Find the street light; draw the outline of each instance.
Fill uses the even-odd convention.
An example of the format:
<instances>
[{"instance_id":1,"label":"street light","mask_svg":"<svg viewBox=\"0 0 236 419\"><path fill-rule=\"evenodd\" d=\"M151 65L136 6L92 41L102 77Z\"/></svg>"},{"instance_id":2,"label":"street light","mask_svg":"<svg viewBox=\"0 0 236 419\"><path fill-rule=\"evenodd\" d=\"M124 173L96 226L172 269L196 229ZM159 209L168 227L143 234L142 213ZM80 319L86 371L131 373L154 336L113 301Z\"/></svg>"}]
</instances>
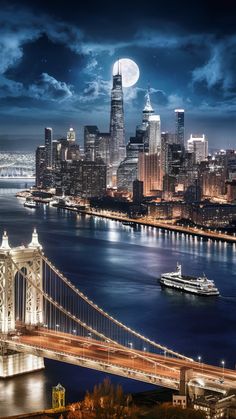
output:
<instances>
[{"instance_id":1,"label":"street light","mask_svg":"<svg viewBox=\"0 0 236 419\"><path fill-rule=\"evenodd\" d=\"M58 324L56 324L56 331L58 332L60 325Z\"/></svg>"},{"instance_id":2,"label":"street light","mask_svg":"<svg viewBox=\"0 0 236 419\"><path fill-rule=\"evenodd\" d=\"M143 349L144 353L146 353L147 348L145 346ZM143 357L142 362L143 368L144 366L144 359Z\"/></svg>"},{"instance_id":3,"label":"street light","mask_svg":"<svg viewBox=\"0 0 236 419\"><path fill-rule=\"evenodd\" d=\"M221 361L223 374L223 380L224 378L224 373L225 365L225 361L223 360Z\"/></svg>"},{"instance_id":4,"label":"street light","mask_svg":"<svg viewBox=\"0 0 236 419\"><path fill-rule=\"evenodd\" d=\"M108 364L110 360L110 340L105 341L108 343Z\"/></svg>"},{"instance_id":5,"label":"street light","mask_svg":"<svg viewBox=\"0 0 236 419\"><path fill-rule=\"evenodd\" d=\"M156 371L157 365L155 361L154 366L155 370L155 374L156 376Z\"/></svg>"},{"instance_id":6,"label":"street light","mask_svg":"<svg viewBox=\"0 0 236 419\"><path fill-rule=\"evenodd\" d=\"M203 362L200 361L202 361L202 357L200 356L198 356L198 361L200 366L201 364L202 373L203 371Z\"/></svg>"}]
</instances>

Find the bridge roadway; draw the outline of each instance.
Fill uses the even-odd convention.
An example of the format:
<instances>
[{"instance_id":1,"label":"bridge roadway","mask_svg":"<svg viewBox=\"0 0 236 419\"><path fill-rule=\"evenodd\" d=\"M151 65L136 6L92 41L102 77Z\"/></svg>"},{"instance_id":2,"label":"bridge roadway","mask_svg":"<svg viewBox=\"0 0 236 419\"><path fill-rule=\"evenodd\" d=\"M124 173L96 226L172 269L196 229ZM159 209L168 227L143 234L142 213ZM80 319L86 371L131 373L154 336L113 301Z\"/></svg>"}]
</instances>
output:
<instances>
[{"instance_id":1,"label":"bridge roadway","mask_svg":"<svg viewBox=\"0 0 236 419\"><path fill-rule=\"evenodd\" d=\"M106 372L131 378L141 381L152 383L157 385L174 389L179 389L180 381L180 370L184 367L192 370L190 383L195 387L200 387L210 390L218 391L223 393L230 389L236 389L236 371L193 361L185 360L158 354L149 353L145 351L140 351L114 344L110 342L100 342L89 337L86 338L41 328L30 333L1 338L7 348L36 355Z\"/></svg>"}]
</instances>

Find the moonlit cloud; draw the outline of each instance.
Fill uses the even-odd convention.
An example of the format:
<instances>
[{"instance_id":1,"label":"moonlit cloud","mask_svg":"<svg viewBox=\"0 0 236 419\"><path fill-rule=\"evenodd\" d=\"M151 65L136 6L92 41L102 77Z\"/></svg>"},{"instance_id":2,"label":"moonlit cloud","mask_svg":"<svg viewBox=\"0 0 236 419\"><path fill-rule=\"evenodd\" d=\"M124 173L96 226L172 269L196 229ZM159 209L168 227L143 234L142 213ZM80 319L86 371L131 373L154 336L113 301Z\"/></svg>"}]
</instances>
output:
<instances>
[{"instance_id":1,"label":"moonlit cloud","mask_svg":"<svg viewBox=\"0 0 236 419\"><path fill-rule=\"evenodd\" d=\"M204 66L197 68L193 71L193 82L195 83L205 81L209 89L213 87L216 84L223 81L223 70L220 56L221 52L219 47L215 47L212 52L211 56L209 60Z\"/></svg>"},{"instance_id":2,"label":"moonlit cloud","mask_svg":"<svg viewBox=\"0 0 236 419\"><path fill-rule=\"evenodd\" d=\"M193 78L193 84L201 83L201 82L205 83L208 89L211 89L216 86L226 92L230 91L231 89L235 89L236 85L236 77L234 67L235 69L236 61L235 51L236 47L236 36L230 36L221 41L216 42L215 44L210 46L210 55L208 61L202 66L195 69L192 74Z\"/></svg>"},{"instance_id":3,"label":"moonlit cloud","mask_svg":"<svg viewBox=\"0 0 236 419\"><path fill-rule=\"evenodd\" d=\"M150 4L148 8L132 8L132 20L127 12L122 17L122 24L114 10L114 4L110 5L111 11L99 4L96 9L96 19L92 19L89 11L81 6L75 6L75 13L68 8L64 10L60 1L55 10L49 3L24 1L28 6L2 6L0 13L0 105L1 109L0 126L7 131L9 126L17 130L18 118L23 118L27 115L44 125L46 118L62 127L72 115L77 124L88 123L109 127L109 112L112 64L120 57L129 57L138 63L140 70L140 78L137 84L130 88L124 89L126 132L134 133L135 127L141 120L146 86L150 81L151 91L151 100L156 113L160 113L163 123L163 129L173 129L173 108L182 106L186 109L186 125L194 114L199 121L202 117L206 122L208 114L212 119L214 112L220 118L226 118L235 110L236 96L236 37L234 24L230 29L227 19L222 32L212 18L206 25L206 16L199 12L199 2L195 9L197 18L192 21L186 15L182 2L171 19L171 12L163 16L164 6L158 9ZM236 129L231 121L231 133ZM219 131L218 137L219 141L222 135ZM217 7L210 13L215 14Z\"/></svg>"},{"instance_id":4,"label":"moonlit cloud","mask_svg":"<svg viewBox=\"0 0 236 419\"><path fill-rule=\"evenodd\" d=\"M185 107L186 103L186 102L183 97L182 97L177 94L170 94L168 97L168 108L172 109L173 111L176 108L181 108Z\"/></svg>"},{"instance_id":5,"label":"moonlit cloud","mask_svg":"<svg viewBox=\"0 0 236 419\"><path fill-rule=\"evenodd\" d=\"M22 83L12 80L10 80L5 77L1 75L0 76L0 97L17 97L21 96L24 91L24 88Z\"/></svg>"},{"instance_id":6,"label":"moonlit cloud","mask_svg":"<svg viewBox=\"0 0 236 419\"><path fill-rule=\"evenodd\" d=\"M111 82L109 81L104 80L100 77L99 76L96 80L90 81L86 83L86 86L82 92L82 93L79 98L81 102L93 102L101 98L106 101L110 98Z\"/></svg>"},{"instance_id":7,"label":"moonlit cloud","mask_svg":"<svg viewBox=\"0 0 236 419\"><path fill-rule=\"evenodd\" d=\"M33 84L29 86L29 95L37 99L46 100L53 100L61 102L67 99L72 98L73 95L72 86L68 85L64 82L58 81L53 77L46 73L43 73L38 81Z\"/></svg>"}]
</instances>

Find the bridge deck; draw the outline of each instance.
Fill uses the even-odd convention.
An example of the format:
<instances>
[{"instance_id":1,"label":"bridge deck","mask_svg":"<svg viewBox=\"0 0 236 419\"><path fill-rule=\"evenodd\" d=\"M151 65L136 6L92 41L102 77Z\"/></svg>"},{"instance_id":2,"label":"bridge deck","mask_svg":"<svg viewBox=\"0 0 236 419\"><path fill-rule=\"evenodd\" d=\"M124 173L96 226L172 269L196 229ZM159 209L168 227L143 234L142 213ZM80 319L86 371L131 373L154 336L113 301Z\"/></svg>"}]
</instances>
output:
<instances>
[{"instance_id":1,"label":"bridge deck","mask_svg":"<svg viewBox=\"0 0 236 419\"><path fill-rule=\"evenodd\" d=\"M137 351L105 342L100 342L90 338L85 338L59 332L56 332L43 329L40 329L31 333L4 339L10 348L22 346L20 350L24 351L27 347L28 352L36 348L44 352L43 356L55 359L60 358L50 355L51 353L63 354L65 362L74 363L84 366L82 360L85 359L94 361L92 368L100 370L106 370L105 365L118 368L115 370L107 370L108 372L129 377L132 371L136 372L137 377L133 376L131 378L152 382L157 385L161 385L172 388L178 388L180 377L180 369L184 367L192 369L193 373L192 378L199 381L199 387L217 388L220 392L232 388L236 388L236 371L222 368L197 362L186 361L182 359L173 358L163 355ZM147 359L141 358L143 355Z\"/></svg>"}]
</instances>

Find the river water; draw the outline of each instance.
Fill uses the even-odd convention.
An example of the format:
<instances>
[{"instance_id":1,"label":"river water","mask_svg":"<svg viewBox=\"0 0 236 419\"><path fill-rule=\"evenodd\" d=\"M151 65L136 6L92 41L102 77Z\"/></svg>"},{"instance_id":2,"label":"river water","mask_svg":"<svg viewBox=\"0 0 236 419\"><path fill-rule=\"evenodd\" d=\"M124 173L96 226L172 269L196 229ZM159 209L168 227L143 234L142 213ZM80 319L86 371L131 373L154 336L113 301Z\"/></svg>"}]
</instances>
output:
<instances>
[{"instance_id":1,"label":"river water","mask_svg":"<svg viewBox=\"0 0 236 419\"><path fill-rule=\"evenodd\" d=\"M6 229L12 246L30 242L33 227L37 227L40 241L48 258L89 297L113 316L145 335L175 350L192 357L201 356L203 361L218 365L224 360L226 367L234 368L236 361L236 336L235 332L236 320L236 246L224 243L203 242L180 234L168 233L151 227L139 227L135 229L115 221L86 216L81 216L74 213L45 206L35 209L25 208L21 199L15 197L15 192L26 184L16 184L12 181L0 182L0 234ZM59 382L66 388L66 398L68 402L78 400L84 392L103 380L105 374L71 365L45 360L46 369L39 372L0 381L0 416L11 415L51 407L51 388ZM161 273L175 269L177 261L182 264L184 272L198 275L204 273L215 282L220 291L221 297L204 298L161 289L157 281ZM121 383L125 391L130 392L142 391L154 388L149 385L118 377L111 376L113 383Z\"/></svg>"}]
</instances>

